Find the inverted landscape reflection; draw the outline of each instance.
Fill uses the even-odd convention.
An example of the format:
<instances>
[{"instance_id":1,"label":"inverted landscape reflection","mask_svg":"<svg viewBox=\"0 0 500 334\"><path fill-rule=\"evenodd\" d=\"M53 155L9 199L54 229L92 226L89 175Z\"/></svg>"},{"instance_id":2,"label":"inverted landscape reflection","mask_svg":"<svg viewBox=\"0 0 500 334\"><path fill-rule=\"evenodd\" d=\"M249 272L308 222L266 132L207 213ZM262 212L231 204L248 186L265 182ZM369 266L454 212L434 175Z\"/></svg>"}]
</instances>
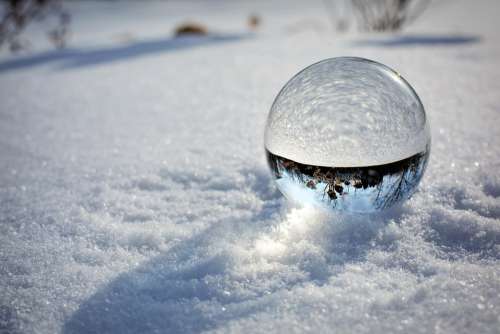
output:
<instances>
[{"instance_id":1,"label":"inverted landscape reflection","mask_svg":"<svg viewBox=\"0 0 500 334\"><path fill-rule=\"evenodd\" d=\"M414 193L427 165L429 154L429 146L425 151L402 160L387 164L362 167L328 167L303 164L276 155L266 150L268 163L277 181L277 185L280 190L288 199L301 204L306 204L348 212L357 213L370 213L385 209L409 198Z\"/></svg>"}]
</instances>

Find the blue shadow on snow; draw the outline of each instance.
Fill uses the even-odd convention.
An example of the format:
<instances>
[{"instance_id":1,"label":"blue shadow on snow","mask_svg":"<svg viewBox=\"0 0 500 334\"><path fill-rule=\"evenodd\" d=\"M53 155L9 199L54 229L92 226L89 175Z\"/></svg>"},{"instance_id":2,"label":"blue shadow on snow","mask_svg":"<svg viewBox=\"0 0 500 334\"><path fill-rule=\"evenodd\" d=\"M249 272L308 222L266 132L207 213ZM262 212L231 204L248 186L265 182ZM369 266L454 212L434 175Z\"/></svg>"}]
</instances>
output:
<instances>
[{"instance_id":1,"label":"blue shadow on snow","mask_svg":"<svg viewBox=\"0 0 500 334\"><path fill-rule=\"evenodd\" d=\"M238 41L253 36L247 33L245 34L237 34L198 36L188 36L184 37L155 39L135 42L130 44L111 47L107 47L91 49L70 49L49 51L33 55L15 58L0 62L0 73L20 69L32 67L49 63L60 63L60 69L70 69L98 65L126 60L160 53L178 51L201 46Z\"/></svg>"},{"instance_id":2,"label":"blue shadow on snow","mask_svg":"<svg viewBox=\"0 0 500 334\"><path fill-rule=\"evenodd\" d=\"M357 41L352 44L359 46L395 47L418 46L446 46L462 44L477 43L482 39L478 36L470 35L397 35L392 37L386 38L369 39Z\"/></svg>"}]
</instances>

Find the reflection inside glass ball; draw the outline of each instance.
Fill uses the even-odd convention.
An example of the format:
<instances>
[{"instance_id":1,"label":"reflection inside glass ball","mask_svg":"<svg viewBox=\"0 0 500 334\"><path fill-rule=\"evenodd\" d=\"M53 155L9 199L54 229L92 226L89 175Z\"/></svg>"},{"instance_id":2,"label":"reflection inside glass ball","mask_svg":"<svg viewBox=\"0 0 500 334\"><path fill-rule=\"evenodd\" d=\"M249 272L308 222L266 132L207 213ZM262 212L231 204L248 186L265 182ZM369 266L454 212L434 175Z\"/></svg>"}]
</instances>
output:
<instances>
[{"instance_id":1,"label":"reflection inside glass ball","mask_svg":"<svg viewBox=\"0 0 500 334\"><path fill-rule=\"evenodd\" d=\"M303 204L310 204L348 212L367 213L385 209L410 197L414 192L425 170L430 151L430 130L422 103L413 89L399 74L384 65L362 58L343 57L328 59L312 65L297 74L286 84L275 99L268 117L265 134L265 146L269 165L280 190L288 199Z\"/></svg>"}]
</instances>

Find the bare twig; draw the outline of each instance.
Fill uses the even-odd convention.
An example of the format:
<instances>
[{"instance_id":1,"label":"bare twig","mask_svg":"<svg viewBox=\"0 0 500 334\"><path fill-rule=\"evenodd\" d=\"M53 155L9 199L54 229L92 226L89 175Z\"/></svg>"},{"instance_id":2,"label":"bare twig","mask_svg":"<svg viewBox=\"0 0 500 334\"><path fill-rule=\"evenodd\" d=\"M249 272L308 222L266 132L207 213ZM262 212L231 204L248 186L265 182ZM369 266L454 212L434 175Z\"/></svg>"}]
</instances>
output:
<instances>
[{"instance_id":1,"label":"bare twig","mask_svg":"<svg viewBox=\"0 0 500 334\"><path fill-rule=\"evenodd\" d=\"M351 3L361 28L368 31L394 31L402 29L403 26L412 22L422 13L431 0L352 0Z\"/></svg>"},{"instance_id":2,"label":"bare twig","mask_svg":"<svg viewBox=\"0 0 500 334\"><path fill-rule=\"evenodd\" d=\"M23 48L23 43L21 43L20 36L27 26L34 21L44 19L50 16L55 16L58 20L57 26L48 32L48 36L50 40L57 48L61 48L65 46L69 31L70 15L63 8L60 0L6 0L0 3L3 6L2 11L4 14L0 21L0 47L7 45L13 53Z\"/></svg>"}]
</instances>

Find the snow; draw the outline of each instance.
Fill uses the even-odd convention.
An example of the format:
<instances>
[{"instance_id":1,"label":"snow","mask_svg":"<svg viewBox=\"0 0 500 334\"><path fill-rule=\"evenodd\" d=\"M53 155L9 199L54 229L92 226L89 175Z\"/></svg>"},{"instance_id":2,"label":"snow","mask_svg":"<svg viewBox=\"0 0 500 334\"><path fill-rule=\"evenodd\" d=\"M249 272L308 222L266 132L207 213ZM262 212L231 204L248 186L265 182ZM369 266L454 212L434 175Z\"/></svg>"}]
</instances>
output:
<instances>
[{"instance_id":1,"label":"snow","mask_svg":"<svg viewBox=\"0 0 500 334\"><path fill-rule=\"evenodd\" d=\"M498 1L472 1L435 1L422 17L400 35L340 34L331 30L322 2L312 3L170 2L68 2L74 20L71 46L64 52L51 51L41 38L32 38L32 51L22 56L0 54L0 331L11 333L184 333L196 332L373 333L401 332L498 333L500 326L500 160L499 137L500 46L497 25ZM430 162L417 194L401 207L375 216L340 216L289 206L276 189L264 159L263 136L267 113L277 92L292 75L309 64L334 56L358 56L372 59L398 70L419 93L430 121L433 141ZM202 21L215 31L213 37L170 39L174 25L187 19ZM264 21L258 32L248 33L245 21L255 11ZM28 33L38 37L35 27Z\"/></svg>"}]
</instances>

